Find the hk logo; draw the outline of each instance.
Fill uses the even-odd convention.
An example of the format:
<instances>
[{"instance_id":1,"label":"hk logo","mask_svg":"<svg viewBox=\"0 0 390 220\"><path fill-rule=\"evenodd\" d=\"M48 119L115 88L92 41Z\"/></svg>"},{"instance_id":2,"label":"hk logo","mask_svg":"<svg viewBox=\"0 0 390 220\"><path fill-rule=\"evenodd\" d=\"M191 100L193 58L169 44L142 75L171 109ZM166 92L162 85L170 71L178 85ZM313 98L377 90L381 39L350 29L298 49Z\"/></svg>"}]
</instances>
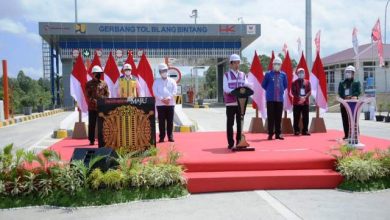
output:
<instances>
[{"instance_id":1,"label":"hk logo","mask_svg":"<svg viewBox=\"0 0 390 220\"><path fill-rule=\"evenodd\" d=\"M220 25L219 28L219 32L222 33L235 33L235 25Z\"/></svg>"}]
</instances>

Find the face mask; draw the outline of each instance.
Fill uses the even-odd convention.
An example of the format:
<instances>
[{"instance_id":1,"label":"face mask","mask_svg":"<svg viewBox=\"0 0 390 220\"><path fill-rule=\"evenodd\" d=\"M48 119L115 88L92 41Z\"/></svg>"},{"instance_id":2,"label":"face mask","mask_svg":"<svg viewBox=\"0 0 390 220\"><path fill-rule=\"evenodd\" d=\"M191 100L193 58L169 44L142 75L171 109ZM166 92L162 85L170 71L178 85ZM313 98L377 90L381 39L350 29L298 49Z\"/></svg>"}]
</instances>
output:
<instances>
[{"instance_id":1,"label":"face mask","mask_svg":"<svg viewBox=\"0 0 390 220\"><path fill-rule=\"evenodd\" d=\"M95 77L96 79L100 79L101 75L101 73L95 73Z\"/></svg>"},{"instance_id":2,"label":"face mask","mask_svg":"<svg viewBox=\"0 0 390 220\"><path fill-rule=\"evenodd\" d=\"M274 64L273 67L274 71L280 71L281 65L277 64Z\"/></svg>"},{"instance_id":3,"label":"face mask","mask_svg":"<svg viewBox=\"0 0 390 220\"><path fill-rule=\"evenodd\" d=\"M346 80L347 79L351 79L352 78L352 74L350 72L346 72L345 75Z\"/></svg>"},{"instance_id":4,"label":"face mask","mask_svg":"<svg viewBox=\"0 0 390 220\"><path fill-rule=\"evenodd\" d=\"M125 73L125 75L130 76L131 75L131 71L130 70L126 70Z\"/></svg>"},{"instance_id":5,"label":"face mask","mask_svg":"<svg viewBox=\"0 0 390 220\"><path fill-rule=\"evenodd\" d=\"M299 79L304 79L305 75L304 73L299 73L298 76Z\"/></svg>"},{"instance_id":6,"label":"face mask","mask_svg":"<svg viewBox=\"0 0 390 220\"><path fill-rule=\"evenodd\" d=\"M162 72L161 75L162 78L165 79L167 78L167 72Z\"/></svg>"}]
</instances>

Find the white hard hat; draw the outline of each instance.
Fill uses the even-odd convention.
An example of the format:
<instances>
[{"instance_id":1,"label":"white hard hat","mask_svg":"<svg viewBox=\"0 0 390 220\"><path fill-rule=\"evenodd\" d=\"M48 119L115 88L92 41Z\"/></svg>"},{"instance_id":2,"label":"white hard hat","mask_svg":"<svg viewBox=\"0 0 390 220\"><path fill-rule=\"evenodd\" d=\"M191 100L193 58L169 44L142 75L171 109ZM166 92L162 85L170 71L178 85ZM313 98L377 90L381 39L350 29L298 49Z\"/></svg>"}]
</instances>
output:
<instances>
[{"instance_id":1,"label":"white hard hat","mask_svg":"<svg viewBox=\"0 0 390 220\"><path fill-rule=\"evenodd\" d=\"M235 61L241 61L240 58L240 56L236 54L232 54L230 57L230 62Z\"/></svg>"},{"instance_id":2,"label":"white hard hat","mask_svg":"<svg viewBox=\"0 0 390 220\"><path fill-rule=\"evenodd\" d=\"M355 72L355 67L351 65L350 65L344 70L346 71L350 71Z\"/></svg>"},{"instance_id":3,"label":"white hard hat","mask_svg":"<svg viewBox=\"0 0 390 220\"><path fill-rule=\"evenodd\" d=\"M306 71L302 68L298 68L296 72L297 73L301 72L301 71L305 72Z\"/></svg>"},{"instance_id":4,"label":"white hard hat","mask_svg":"<svg viewBox=\"0 0 390 220\"><path fill-rule=\"evenodd\" d=\"M97 65L95 65L94 67L93 65L92 72L93 73L102 73L103 71L101 67Z\"/></svg>"},{"instance_id":5,"label":"white hard hat","mask_svg":"<svg viewBox=\"0 0 390 220\"><path fill-rule=\"evenodd\" d=\"M124 70L132 70L132 66L130 64L126 63L123 67Z\"/></svg>"},{"instance_id":6,"label":"white hard hat","mask_svg":"<svg viewBox=\"0 0 390 220\"><path fill-rule=\"evenodd\" d=\"M167 70L168 68L168 67L165 63L161 63L158 65L158 69L159 71L163 70Z\"/></svg>"},{"instance_id":7,"label":"white hard hat","mask_svg":"<svg viewBox=\"0 0 390 220\"><path fill-rule=\"evenodd\" d=\"M282 64L282 60L278 57L275 57L273 61L273 64L280 64L281 65Z\"/></svg>"}]
</instances>

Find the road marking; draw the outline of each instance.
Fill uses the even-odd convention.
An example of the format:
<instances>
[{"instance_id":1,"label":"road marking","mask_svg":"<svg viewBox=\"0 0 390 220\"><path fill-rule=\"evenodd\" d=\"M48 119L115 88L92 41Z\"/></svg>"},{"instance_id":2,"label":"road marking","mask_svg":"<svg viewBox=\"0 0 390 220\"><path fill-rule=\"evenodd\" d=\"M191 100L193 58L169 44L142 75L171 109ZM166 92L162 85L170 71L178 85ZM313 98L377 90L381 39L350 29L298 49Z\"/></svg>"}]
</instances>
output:
<instances>
[{"instance_id":1,"label":"road marking","mask_svg":"<svg viewBox=\"0 0 390 220\"><path fill-rule=\"evenodd\" d=\"M300 217L287 207L274 197L264 190L257 190L256 193L280 214L285 218L289 220L301 220L302 218Z\"/></svg>"},{"instance_id":2,"label":"road marking","mask_svg":"<svg viewBox=\"0 0 390 220\"><path fill-rule=\"evenodd\" d=\"M52 132L49 133L45 135L35 143L32 145L26 150L31 151L35 148L37 148L39 147L38 146L40 146L39 149L40 147L41 148L43 147L39 144L45 140L45 139L49 138L52 134Z\"/></svg>"}]
</instances>

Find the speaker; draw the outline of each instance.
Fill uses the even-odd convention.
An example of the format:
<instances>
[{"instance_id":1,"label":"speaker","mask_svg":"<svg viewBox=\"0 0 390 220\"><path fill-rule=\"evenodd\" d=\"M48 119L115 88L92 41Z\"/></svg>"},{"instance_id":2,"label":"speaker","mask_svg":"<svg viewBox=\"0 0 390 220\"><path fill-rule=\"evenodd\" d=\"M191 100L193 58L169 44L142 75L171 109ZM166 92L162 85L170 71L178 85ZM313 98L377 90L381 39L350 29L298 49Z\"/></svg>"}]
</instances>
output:
<instances>
[{"instance_id":1,"label":"speaker","mask_svg":"<svg viewBox=\"0 0 390 220\"><path fill-rule=\"evenodd\" d=\"M103 158L94 164L91 169L92 170L96 168L99 168L104 172L113 167L116 167L118 164L115 158L119 158L116 152L111 148L103 147L105 148L75 148L75 149L71 158L71 161L76 160L80 160L84 162L85 166L89 167L89 163L93 157L102 156Z\"/></svg>"}]
</instances>

